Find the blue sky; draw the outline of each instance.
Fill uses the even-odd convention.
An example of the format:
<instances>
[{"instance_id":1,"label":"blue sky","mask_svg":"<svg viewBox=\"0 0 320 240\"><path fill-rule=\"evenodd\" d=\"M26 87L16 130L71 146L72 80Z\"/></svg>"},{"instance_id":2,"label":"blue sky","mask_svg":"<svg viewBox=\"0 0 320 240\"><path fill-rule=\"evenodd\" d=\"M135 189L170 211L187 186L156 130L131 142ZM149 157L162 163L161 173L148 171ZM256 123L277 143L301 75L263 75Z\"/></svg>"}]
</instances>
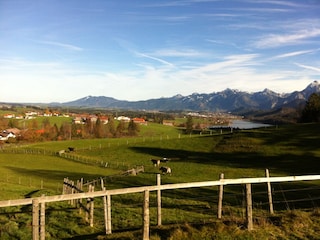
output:
<instances>
[{"instance_id":1,"label":"blue sky","mask_svg":"<svg viewBox=\"0 0 320 240\"><path fill-rule=\"evenodd\" d=\"M281 93L285 93L303 89L314 80L320 80L320 0L314 0L170 0L66 0L0 0L0 71L1 87L0 102L67 102L90 95L113 97L117 99L134 101L173 96L177 94L188 95L194 93L209 93L221 91L228 88L251 92L261 91L265 88Z\"/></svg>"}]
</instances>

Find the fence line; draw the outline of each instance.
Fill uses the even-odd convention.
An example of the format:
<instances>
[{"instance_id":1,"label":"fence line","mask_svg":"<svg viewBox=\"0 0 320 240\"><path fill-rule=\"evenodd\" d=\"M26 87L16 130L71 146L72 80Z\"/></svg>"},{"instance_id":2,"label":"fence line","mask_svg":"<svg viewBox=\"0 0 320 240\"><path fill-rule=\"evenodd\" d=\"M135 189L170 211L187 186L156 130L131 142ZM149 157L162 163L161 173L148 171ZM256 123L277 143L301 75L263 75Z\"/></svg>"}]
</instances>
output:
<instances>
[{"instance_id":1,"label":"fence line","mask_svg":"<svg viewBox=\"0 0 320 240\"><path fill-rule=\"evenodd\" d=\"M157 185L107 190L104 187L102 182L102 190L98 191L94 191L92 186L88 192L80 192L80 188L72 182L68 181L64 181L66 185L77 190L78 191L72 191L64 189L64 195L47 196L43 196L36 198L20 199L0 201L0 207L6 207L24 205L32 205L35 210L33 214L33 240L39 240L39 233L41 239L43 239L44 229L43 231L44 226L39 228L39 209L43 209L40 215L43 217L44 213L44 204L47 203L61 201L78 201L81 199L92 199L99 197L103 197L104 203L106 234L111 234L111 196L132 193L144 193L143 207L143 239L149 239L150 214L149 207L149 192L153 191L157 191L158 225L161 225L161 191L166 190L187 188L219 186L221 198L219 197L219 212L222 208L222 202L223 190L222 186L229 185L246 185L246 218L248 230L253 229L252 214L252 201L251 184L264 183L270 184L276 182L305 181L320 180L320 175L291 176L281 177L271 177L253 178L225 179L220 176L220 179L216 181L211 181L169 184L161 185L160 180L160 173L157 176ZM88 201L86 212L90 212L90 226L93 226L93 201ZM219 214L217 218L222 217Z\"/></svg>"}]
</instances>

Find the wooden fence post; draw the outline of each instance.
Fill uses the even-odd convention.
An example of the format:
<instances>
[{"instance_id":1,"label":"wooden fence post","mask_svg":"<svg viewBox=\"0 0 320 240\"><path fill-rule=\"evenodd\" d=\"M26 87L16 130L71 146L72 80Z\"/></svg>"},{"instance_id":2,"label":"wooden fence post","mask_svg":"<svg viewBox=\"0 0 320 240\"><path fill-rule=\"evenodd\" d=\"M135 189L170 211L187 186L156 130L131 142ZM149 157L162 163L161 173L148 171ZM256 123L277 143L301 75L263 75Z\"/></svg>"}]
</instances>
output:
<instances>
[{"instance_id":1,"label":"wooden fence post","mask_svg":"<svg viewBox=\"0 0 320 240\"><path fill-rule=\"evenodd\" d=\"M69 193L74 194L75 192L75 188L74 181L70 181L71 187L70 188L71 192ZM70 202L73 207L75 204L75 200L71 200Z\"/></svg>"},{"instance_id":2,"label":"wooden fence post","mask_svg":"<svg viewBox=\"0 0 320 240\"><path fill-rule=\"evenodd\" d=\"M110 194L108 194L103 196L104 214L105 224L105 228L106 234L111 234L112 230L111 232L111 198ZM106 189L103 184L103 180L101 178L101 181L103 188L102 190L105 191Z\"/></svg>"},{"instance_id":3,"label":"wooden fence post","mask_svg":"<svg viewBox=\"0 0 320 240\"><path fill-rule=\"evenodd\" d=\"M41 202L40 205L40 240L45 240L45 202Z\"/></svg>"},{"instance_id":4,"label":"wooden fence post","mask_svg":"<svg viewBox=\"0 0 320 240\"><path fill-rule=\"evenodd\" d=\"M111 218L111 196L109 193L107 196L107 234L111 234L112 233Z\"/></svg>"},{"instance_id":5,"label":"wooden fence post","mask_svg":"<svg viewBox=\"0 0 320 240\"><path fill-rule=\"evenodd\" d=\"M149 240L149 228L150 224L149 207L149 191L147 190L145 190L144 193L143 211L143 240Z\"/></svg>"},{"instance_id":6,"label":"wooden fence post","mask_svg":"<svg viewBox=\"0 0 320 240\"><path fill-rule=\"evenodd\" d=\"M63 188L62 195L66 194L66 190L67 186L66 184L67 182L67 178L64 178L63 184Z\"/></svg>"},{"instance_id":7,"label":"wooden fence post","mask_svg":"<svg viewBox=\"0 0 320 240\"><path fill-rule=\"evenodd\" d=\"M272 195L271 183L268 180L267 184L268 190L268 196L269 204L270 214L274 214L273 204ZM266 178L269 178L270 177L269 172L268 168L267 170L266 168L266 174L265 172Z\"/></svg>"},{"instance_id":8,"label":"wooden fence post","mask_svg":"<svg viewBox=\"0 0 320 240\"><path fill-rule=\"evenodd\" d=\"M32 202L32 240L39 240L39 200L37 199L33 199Z\"/></svg>"},{"instance_id":9,"label":"wooden fence post","mask_svg":"<svg viewBox=\"0 0 320 240\"><path fill-rule=\"evenodd\" d=\"M160 226L162 225L162 221L161 208L161 191L159 188L157 191L157 225ZM160 186L161 184L161 174L157 174L157 186Z\"/></svg>"},{"instance_id":10,"label":"wooden fence post","mask_svg":"<svg viewBox=\"0 0 320 240\"><path fill-rule=\"evenodd\" d=\"M90 224L90 216L91 218L90 213L91 208L90 210L90 208L91 204L90 204L92 200L91 198L87 198L87 201L85 211L85 221ZM90 184L88 187L88 192L91 192L92 185Z\"/></svg>"},{"instance_id":11,"label":"wooden fence post","mask_svg":"<svg viewBox=\"0 0 320 240\"><path fill-rule=\"evenodd\" d=\"M252 207L252 197L251 188L251 184L249 183L250 184L246 184L246 213L247 227L248 231L254 230L253 229L253 224Z\"/></svg>"},{"instance_id":12,"label":"wooden fence post","mask_svg":"<svg viewBox=\"0 0 320 240\"><path fill-rule=\"evenodd\" d=\"M94 198L91 198L90 205L90 227L93 227L94 209ZM94 192L94 186L91 186L91 192Z\"/></svg>"},{"instance_id":13,"label":"wooden fence post","mask_svg":"<svg viewBox=\"0 0 320 240\"><path fill-rule=\"evenodd\" d=\"M222 217L222 209L223 193L224 185L221 184L219 187L219 193L218 206L218 210L217 215L218 219L221 219ZM224 180L224 175L222 172L220 175L220 182L223 178Z\"/></svg>"},{"instance_id":14,"label":"wooden fence post","mask_svg":"<svg viewBox=\"0 0 320 240\"><path fill-rule=\"evenodd\" d=\"M82 199L81 197L78 201L79 205L80 205L79 210L79 214L82 214L82 205L83 207L82 203ZM79 184L79 188L83 193L83 178L81 178Z\"/></svg>"}]
</instances>

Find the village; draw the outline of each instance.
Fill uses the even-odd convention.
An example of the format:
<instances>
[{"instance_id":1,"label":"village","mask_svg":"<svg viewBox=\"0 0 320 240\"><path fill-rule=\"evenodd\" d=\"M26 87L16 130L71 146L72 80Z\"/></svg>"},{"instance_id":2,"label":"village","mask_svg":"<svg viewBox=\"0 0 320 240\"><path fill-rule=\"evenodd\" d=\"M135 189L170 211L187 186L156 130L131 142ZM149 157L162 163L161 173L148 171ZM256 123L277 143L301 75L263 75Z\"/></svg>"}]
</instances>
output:
<instances>
[{"instance_id":1,"label":"village","mask_svg":"<svg viewBox=\"0 0 320 240\"><path fill-rule=\"evenodd\" d=\"M33 131L32 135L40 137L45 135L49 135L49 132L57 132L56 135L66 135L63 137L53 137L47 140L60 140L71 139L67 136L73 136L78 138L83 137L89 137L89 134L85 133L84 126L89 125L93 128L99 128L100 133L94 136L98 138L103 137L120 136L121 134L112 133L112 129L117 127L120 122L127 125L131 122L135 125L148 125L148 122L152 122L174 127L185 127L186 118L198 119L193 124L192 128L199 129L204 129L211 125L227 125L234 119L240 118L229 113L205 113L189 112L182 114L170 114L138 112L128 114L131 116L121 115L112 116L114 114L98 113L87 113L65 112L47 109L44 110L38 109L37 110L15 111L10 112L7 110L2 113L0 111L0 119L3 119L0 129L0 142L13 142L25 135L24 139L30 139L30 135L31 128ZM55 122L59 123L54 127L49 125L54 125ZM97 130L92 130L91 132L97 132ZM105 133L109 131L113 134ZM28 130L29 134L25 134ZM116 126L109 126L114 124ZM106 130L100 130L104 128Z\"/></svg>"}]
</instances>

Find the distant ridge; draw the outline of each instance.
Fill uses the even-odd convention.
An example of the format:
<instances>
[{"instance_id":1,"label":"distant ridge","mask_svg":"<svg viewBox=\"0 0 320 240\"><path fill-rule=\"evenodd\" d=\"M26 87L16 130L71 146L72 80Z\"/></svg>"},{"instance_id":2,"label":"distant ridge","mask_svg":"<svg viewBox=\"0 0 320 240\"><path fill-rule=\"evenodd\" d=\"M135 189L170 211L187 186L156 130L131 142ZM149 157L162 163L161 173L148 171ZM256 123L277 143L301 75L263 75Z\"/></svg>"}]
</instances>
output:
<instances>
[{"instance_id":1,"label":"distant ridge","mask_svg":"<svg viewBox=\"0 0 320 240\"><path fill-rule=\"evenodd\" d=\"M306 101L312 93L320 93L320 85L318 81L314 81L307 86L303 91L295 91L291 93L281 94L272 91L268 89L258 92L250 93L229 88L223 91L206 94L193 93L192 95L184 96L178 94L172 97L146 100L142 101L134 101L118 100L110 97L100 96L89 96L73 101L61 103L60 106L70 107L93 108L123 109L140 110L148 110L171 111L183 110L192 111L215 111L232 112L239 111L243 109L262 110L272 110L283 107L297 107L306 102Z\"/></svg>"}]
</instances>

